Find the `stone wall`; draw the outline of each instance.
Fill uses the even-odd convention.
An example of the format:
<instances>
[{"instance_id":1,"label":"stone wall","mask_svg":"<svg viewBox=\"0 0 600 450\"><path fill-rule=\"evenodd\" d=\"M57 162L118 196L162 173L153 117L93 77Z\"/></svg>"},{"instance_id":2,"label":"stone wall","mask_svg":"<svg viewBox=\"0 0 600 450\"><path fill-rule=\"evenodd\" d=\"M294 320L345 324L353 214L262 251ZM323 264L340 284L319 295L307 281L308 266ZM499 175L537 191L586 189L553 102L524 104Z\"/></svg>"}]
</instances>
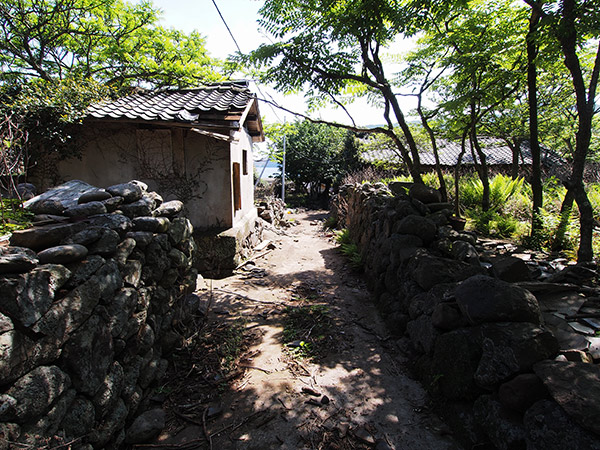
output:
<instances>
[{"instance_id":1,"label":"stone wall","mask_svg":"<svg viewBox=\"0 0 600 450\"><path fill-rule=\"evenodd\" d=\"M218 278L230 275L238 266L241 262L248 258L256 245L261 242L263 233L263 221L257 215L257 210L253 209L234 227L223 231L211 230L193 233L198 249L198 254L194 266L204 276Z\"/></svg>"},{"instance_id":2,"label":"stone wall","mask_svg":"<svg viewBox=\"0 0 600 450\"><path fill-rule=\"evenodd\" d=\"M197 297L189 294L195 289L197 271L192 267L196 252L190 221L179 215L182 205L178 200L164 203L156 193L147 192L144 183L132 182L101 189L79 182L70 182L31 200L27 206L36 213L37 226L13 234L8 247L2 248L0 261L0 448L53 448L61 443L72 442L69 448L96 449L115 449L125 442L132 443L151 437L133 421L143 413L150 414L160 429L161 411L146 412L153 386L165 373L169 353L180 340L174 326L181 326L198 310Z\"/></svg>"},{"instance_id":3,"label":"stone wall","mask_svg":"<svg viewBox=\"0 0 600 450\"><path fill-rule=\"evenodd\" d=\"M452 205L441 203L439 192L422 186L399 183L346 185L333 200L332 211L341 227L345 227L360 249L367 281L391 331L406 338L413 358L415 373L439 399L441 411L451 426L468 444L501 449L533 449L600 448L600 371L587 351L569 350L569 343L560 345L553 333L545 325L537 299L530 291L511 281L530 280L528 268L522 260L491 264L480 256L476 235L452 225ZM548 291L560 289L557 284L529 282Z\"/></svg>"}]
</instances>

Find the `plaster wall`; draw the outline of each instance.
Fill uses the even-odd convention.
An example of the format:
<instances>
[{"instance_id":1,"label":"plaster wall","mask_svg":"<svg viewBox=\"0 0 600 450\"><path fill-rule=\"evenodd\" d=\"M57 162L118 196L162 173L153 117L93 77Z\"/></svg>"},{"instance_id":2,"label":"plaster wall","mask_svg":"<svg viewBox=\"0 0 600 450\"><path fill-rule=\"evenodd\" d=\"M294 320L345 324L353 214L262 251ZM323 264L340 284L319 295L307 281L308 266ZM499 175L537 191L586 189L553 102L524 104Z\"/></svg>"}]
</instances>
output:
<instances>
[{"instance_id":1,"label":"plaster wall","mask_svg":"<svg viewBox=\"0 0 600 450\"><path fill-rule=\"evenodd\" d=\"M103 123L99 124L88 124L84 132L84 146L82 158L60 162L58 170L64 180L79 179L96 186L106 187L118 183L124 179L137 179L148 184L150 189L159 193L167 200L176 198L184 202L187 216L197 230L216 228L228 229L243 218L253 207L253 172L251 139L247 133L238 131L233 136L236 140L230 143L205 136L188 129L151 127L137 125ZM234 162L240 165L241 209L234 212L232 167ZM246 151L246 175L244 169L244 151Z\"/></svg>"},{"instance_id":2,"label":"plaster wall","mask_svg":"<svg viewBox=\"0 0 600 450\"><path fill-rule=\"evenodd\" d=\"M254 209L254 169L252 151L252 141L250 136L244 132L237 131L233 134L234 140L231 145L231 163L232 167L230 173L234 176L233 164L240 164L241 208L236 210L235 207L235 202L232 189L232 201L234 212L233 227L240 223L244 217Z\"/></svg>"}]
</instances>

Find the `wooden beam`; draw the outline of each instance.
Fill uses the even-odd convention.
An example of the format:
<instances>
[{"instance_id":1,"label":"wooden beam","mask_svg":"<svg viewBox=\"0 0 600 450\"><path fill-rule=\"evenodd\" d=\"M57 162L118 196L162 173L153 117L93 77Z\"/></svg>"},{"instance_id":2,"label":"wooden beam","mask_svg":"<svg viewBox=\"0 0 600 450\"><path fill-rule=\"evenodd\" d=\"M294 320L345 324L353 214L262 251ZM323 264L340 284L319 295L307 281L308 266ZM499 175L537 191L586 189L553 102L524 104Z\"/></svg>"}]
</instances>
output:
<instances>
[{"instance_id":1,"label":"wooden beam","mask_svg":"<svg viewBox=\"0 0 600 450\"><path fill-rule=\"evenodd\" d=\"M234 141L235 139L229 136L205 130L203 130L196 128L191 128L191 131L195 132L199 134L207 136L220 140L225 141L230 143Z\"/></svg>"}]
</instances>

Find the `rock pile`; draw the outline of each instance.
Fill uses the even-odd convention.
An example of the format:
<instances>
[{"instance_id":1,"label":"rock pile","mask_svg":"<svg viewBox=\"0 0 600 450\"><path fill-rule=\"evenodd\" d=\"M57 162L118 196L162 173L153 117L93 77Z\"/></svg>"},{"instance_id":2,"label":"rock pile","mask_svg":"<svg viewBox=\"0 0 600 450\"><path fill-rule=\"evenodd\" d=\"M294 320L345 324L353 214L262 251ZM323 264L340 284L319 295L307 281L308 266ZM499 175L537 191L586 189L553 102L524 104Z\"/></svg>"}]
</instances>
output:
<instances>
[{"instance_id":1,"label":"rock pile","mask_svg":"<svg viewBox=\"0 0 600 450\"><path fill-rule=\"evenodd\" d=\"M596 272L588 268L566 268L543 281L532 280L535 270L518 258L487 259L475 234L451 227L452 205L441 203L439 193L422 185L369 183L361 185L345 185L334 200L332 210L339 223L346 227L359 247L370 287L391 331L407 337L414 355L415 372L432 391L444 398L446 416L456 430L472 444L489 444L498 449L526 448L531 449L600 448L600 430L597 419L600 415L600 370L592 336L574 345L573 310L566 301L560 306L566 295L557 295L570 273L583 271L589 276ZM595 288L581 287L588 295L586 299L570 291L577 298L575 312L585 305L592 309L600 293ZM556 320L572 332L559 336ZM553 293L555 303L549 307L548 292ZM570 317L572 327L566 326Z\"/></svg>"},{"instance_id":2,"label":"rock pile","mask_svg":"<svg viewBox=\"0 0 600 450\"><path fill-rule=\"evenodd\" d=\"M148 396L154 383L162 378L167 367L167 357L180 338L174 327L188 321L198 309L198 298L188 294L195 289L197 273L192 264L196 251L190 221L179 215L183 205L179 201L163 202L159 195L148 191L143 183L134 181L99 190L82 182L70 182L29 201L27 206L35 213L38 226L14 233L0 256L0 427L0 449L14 448L10 442L18 446L37 448L73 441L72 448L87 449L99 448L116 449L125 441L134 443L142 435L144 440L153 433L140 431L138 416L149 408ZM152 413L155 434L161 427L161 411Z\"/></svg>"},{"instance_id":3,"label":"rock pile","mask_svg":"<svg viewBox=\"0 0 600 450\"><path fill-rule=\"evenodd\" d=\"M276 227L285 227L289 226L289 222L285 219L285 202L279 198L269 196L258 203L257 208L258 215L260 218Z\"/></svg>"}]
</instances>

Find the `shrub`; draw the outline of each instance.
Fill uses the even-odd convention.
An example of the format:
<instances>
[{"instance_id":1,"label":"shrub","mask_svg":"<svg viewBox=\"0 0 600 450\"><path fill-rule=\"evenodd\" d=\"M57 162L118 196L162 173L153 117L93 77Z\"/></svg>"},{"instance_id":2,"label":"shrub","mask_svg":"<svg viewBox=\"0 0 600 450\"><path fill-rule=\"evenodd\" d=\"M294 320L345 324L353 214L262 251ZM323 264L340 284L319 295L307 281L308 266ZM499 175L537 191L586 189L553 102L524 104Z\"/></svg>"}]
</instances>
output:
<instances>
[{"instance_id":1,"label":"shrub","mask_svg":"<svg viewBox=\"0 0 600 450\"><path fill-rule=\"evenodd\" d=\"M350 265L353 269L358 271L362 270L363 266L362 256L361 255L357 245L353 242L347 229L344 229L337 233L336 242L340 245L340 249L343 254L349 259Z\"/></svg>"}]
</instances>

